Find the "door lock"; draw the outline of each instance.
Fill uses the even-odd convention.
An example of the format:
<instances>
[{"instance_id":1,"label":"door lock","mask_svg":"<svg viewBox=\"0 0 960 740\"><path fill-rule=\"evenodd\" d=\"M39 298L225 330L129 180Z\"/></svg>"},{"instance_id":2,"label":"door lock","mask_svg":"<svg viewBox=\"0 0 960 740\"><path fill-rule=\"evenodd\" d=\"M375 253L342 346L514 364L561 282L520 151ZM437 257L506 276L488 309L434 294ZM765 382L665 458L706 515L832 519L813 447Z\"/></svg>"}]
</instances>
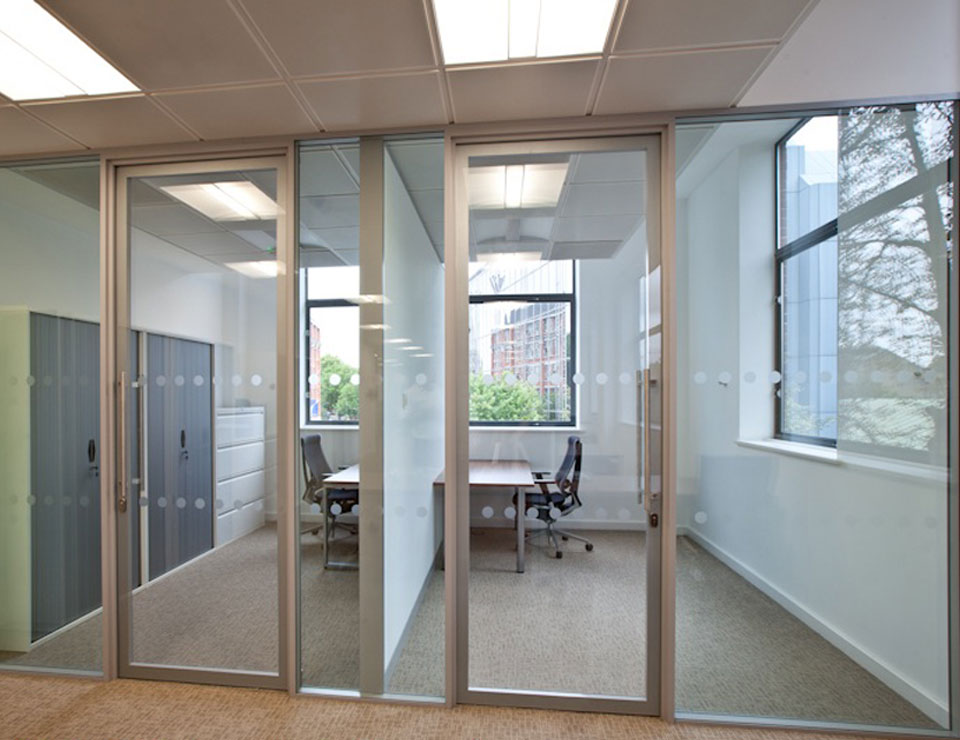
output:
<instances>
[{"instance_id":1,"label":"door lock","mask_svg":"<svg viewBox=\"0 0 960 740\"><path fill-rule=\"evenodd\" d=\"M649 516L649 522L652 529L658 527L659 517L657 513L651 513Z\"/></svg>"}]
</instances>

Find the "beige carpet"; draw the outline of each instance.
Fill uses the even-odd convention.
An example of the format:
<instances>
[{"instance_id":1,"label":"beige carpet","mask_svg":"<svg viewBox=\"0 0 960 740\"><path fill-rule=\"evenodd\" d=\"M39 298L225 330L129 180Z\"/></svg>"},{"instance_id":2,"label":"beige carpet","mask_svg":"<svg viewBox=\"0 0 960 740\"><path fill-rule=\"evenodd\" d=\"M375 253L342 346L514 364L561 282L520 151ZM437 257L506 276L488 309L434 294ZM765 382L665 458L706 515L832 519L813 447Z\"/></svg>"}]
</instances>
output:
<instances>
[{"instance_id":1,"label":"beige carpet","mask_svg":"<svg viewBox=\"0 0 960 740\"><path fill-rule=\"evenodd\" d=\"M292 697L282 692L142 681L120 680L106 683L89 680L0 674L0 739L7 740L252 740L260 738L291 740L480 740L653 740L811 740L815 738L866 740L864 736L702 725L686 723L669 724L655 718L466 706L453 708L341 701L309 697Z\"/></svg>"},{"instance_id":2,"label":"beige carpet","mask_svg":"<svg viewBox=\"0 0 960 740\"><path fill-rule=\"evenodd\" d=\"M538 548L528 550L526 574L516 574L511 530L475 530L471 537L470 678L471 686L634 696L642 696L644 687L644 534L623 532L590 532L597 548L589 554L574 542L560 561ZM933 727L928 718L686 537L678 541L678 710L693 712L865 723L909 727ZM135 656L144 662L276 671L276 570L274 529L266 527L206 556L138 593L135 599ZM304 686L357 689L360 640L356 628L359 605L357 571L324 571L319 539L307 534L302 540L302 659ZM443 573L434 572L386 689L395 694L440 695L443 689ZM94 617L24 656L6 656L11 663L99 670L100 619ZM356 542L343 541L332 552L337 559L355 557Z\"/></svg>"}]
</instances>

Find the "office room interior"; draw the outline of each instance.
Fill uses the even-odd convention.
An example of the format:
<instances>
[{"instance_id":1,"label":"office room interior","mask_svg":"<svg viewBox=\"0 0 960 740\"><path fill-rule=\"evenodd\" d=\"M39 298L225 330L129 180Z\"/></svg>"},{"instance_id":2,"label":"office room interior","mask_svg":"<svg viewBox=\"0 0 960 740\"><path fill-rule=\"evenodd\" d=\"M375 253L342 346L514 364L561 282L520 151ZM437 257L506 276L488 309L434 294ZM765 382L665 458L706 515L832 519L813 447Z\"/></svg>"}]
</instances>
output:
<instances>
[{"instance_id":1,"label":"office room interior","mask_svg":"<svg viewBox=\"0 0 960 740\"><path fill-rule=\"evenodd\" d=\"M918 33L886 62L865 47L889 45L912 11L900 0L885 0L855 48L830 50L835 61L869 53L878 70L848 69L834 81L801 72L825 27L837 38L866 12L862 0L795 0L774 11L749 0L734 3L762 17L749 28L650 40L644 22L680 23L664 2L603 0L602 49L561 61L503 59L504 69L528 76L545 62L584 90L590 116L554 106L524 77L528 101L504 102L481 76L501 62L455 56L452 6L444 0L416 0L387 14L417 41L422 14L436 71L410 62L371 80L437 76L443 120L419 120L387 87L311 96L309 86L350 84L357 70L314 71L290 22L307 8L270 15L258 0L224 2L295 94L295 124L250 114L251 130L219 124L230 115L190 107L218 83L121 89L104 99L123 122L123 106L146 101L165 122L118 130L76 118L83 102L22 98L0 77L0 209L0 694L26 701L16 681L129 678L269 689L324 698L610 712L737 725L957 737L956 276L954 266L960 54L941 28L960 8L943 0L914 15ZM617 72L623 61L688 59L710 53L751 57L717 97L699 76L675 95ZM74 30L137 88L147 73L125 69L106 36L90 42L92 23L124 10L104 0L83 11L57 1L13 0ZM267 90L257 63L223 88L227 95ZM948 50L931 59L917 58L919 28ZM198 142L163 133L168 120L190 132L216 123ZM636 110L623 101L637 88L657 102ZM396 109L404 115L367 123L363 116Z\"/></svg>"}]
</instances>

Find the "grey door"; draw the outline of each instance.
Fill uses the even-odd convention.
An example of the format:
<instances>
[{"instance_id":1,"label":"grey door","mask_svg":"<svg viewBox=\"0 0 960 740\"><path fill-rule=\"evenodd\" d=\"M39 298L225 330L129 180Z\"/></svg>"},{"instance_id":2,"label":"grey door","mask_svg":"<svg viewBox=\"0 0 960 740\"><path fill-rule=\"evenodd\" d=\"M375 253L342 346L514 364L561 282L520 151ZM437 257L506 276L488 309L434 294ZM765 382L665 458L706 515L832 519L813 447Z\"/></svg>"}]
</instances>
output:
<instances>
[{"instance_id":1,"label":"grey door","mask_svg":"<svg viewBox=\"0 0 960 740\"><path fill-rule=\"evenodd\" d=\"M31 517L32 623L34 641L101 606L100 540L99 328L97 324L34 313L30 315L31 349L31 463L32 489L36 498Z\"/></svg>"},{"instance_id":2,"label":"grey door","mask_svg":"<svg viewBox=\"0 0 960 740\"><path fill-rule=\"evenodd\" d=\"M147 453L147 487L149 515L149 578L154 578L213 548L212 456L212 403L210 385L211 345L147 333L148 391L146 437Z\"/></svg>"}]
</instances>

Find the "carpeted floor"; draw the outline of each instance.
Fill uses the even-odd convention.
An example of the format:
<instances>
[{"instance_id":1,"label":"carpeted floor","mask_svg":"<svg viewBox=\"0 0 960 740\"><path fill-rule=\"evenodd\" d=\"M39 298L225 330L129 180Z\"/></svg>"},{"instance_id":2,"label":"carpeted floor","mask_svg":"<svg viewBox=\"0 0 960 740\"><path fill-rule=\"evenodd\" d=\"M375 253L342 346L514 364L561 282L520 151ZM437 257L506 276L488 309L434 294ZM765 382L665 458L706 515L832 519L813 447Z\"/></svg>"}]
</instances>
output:
<instances>
[{"instance_id":1,"label":"carpeted floor","mask_svg":"<svg viewBox=\"0 0 960 740\"><path fill-rule=\"evenodd\" d=\"M283 692L130 680L104 682L56 677L0 675L0 740L158 740L251 740L263 738L290 740L409 740L583 740L790 740L867 740L864 736L736 727L722 727L688 723L669 724L656 718L472 706L444 707L389 704L289 696Z\"/></svg>"},{"instance_id":2,"label":"carpeted floor","mask_svg":"<svg viewBox=\"0 0 960 740\"><path fill-rule=\"evenodd\" d=\"M645 603L644 534L633 532L592 532L596 548L590 554L573 542L561 561L534 547L528 553L526 574L516 574L511 530L474 530L471 539L470 623L470 685L478 687L633 696L644 695ZM678 612L677 708L682 711L932 728L931 720L686 537L678 539ZM277 651L275 531L266 527L200 559L136 594L134 652L138 661L275 672ZM319 539L306 534L302 540L302 662L304 686L355 689L358 683L359 635L356 630L359 601L357 571L324 571ZM391 693L439 696L443 691L444 643L443 573L433 572L386 689ZM5 656L10 663L99 669L100 618L87 620L24 656ZM356 558L356 544L348 540L334 547L336 559Z\"/></svg>"}]
</instances>

